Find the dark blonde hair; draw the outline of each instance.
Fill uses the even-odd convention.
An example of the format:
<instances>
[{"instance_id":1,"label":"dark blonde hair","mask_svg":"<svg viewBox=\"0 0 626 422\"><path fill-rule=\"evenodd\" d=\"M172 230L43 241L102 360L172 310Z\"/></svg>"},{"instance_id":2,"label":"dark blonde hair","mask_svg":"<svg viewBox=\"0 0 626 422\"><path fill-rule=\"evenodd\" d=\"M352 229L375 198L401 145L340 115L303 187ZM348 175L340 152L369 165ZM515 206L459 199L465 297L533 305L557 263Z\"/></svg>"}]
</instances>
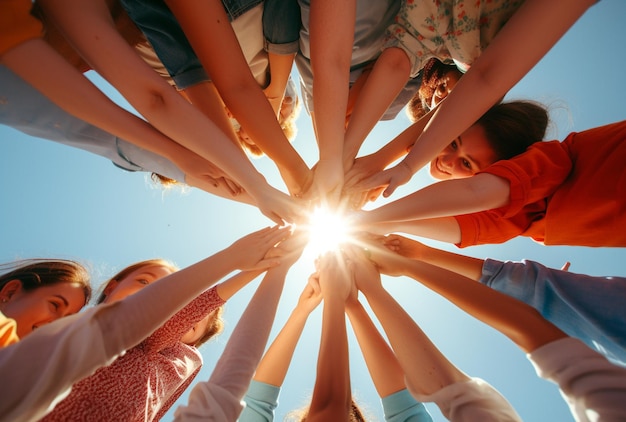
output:
<instances>
[{"instance_id":1,"label":"dark blonde hair","mask_svg":"<svg viewBox=\"0 0 626 422\"><path fill-rule=\"evenodd\" d=\"M76 284L82 287L86 303L90 300L92 292L89 273L82 265L72 260L60 259L26 259L0 265L0 271L3 273L0 276L0 290L11 280L20 280L23 291L32 291L45 286L50 286L58 284Z\"/></svg>"},{"instance_id":2,"label":"dark blonde hair","mask_svg":"<svg viewBox=\"0 0 626 422\"><path fill-rule=\"evenodd\" d=\"M179 271L178 267L169 261L159 258L151 259L138 262L126 267L120 271L100 287L100 292L96 301L97 305L101 303L105 300L107 296L105 293L106 290L112 283L121 281L134 271L149 266L161 266L169 269L173 272Z\"/></svg>"},{"instance_id":3,"label":"dark blonde hair","mask_svg":"<svg viewBox=\"0 0 626 422\"><path fill-rule=\"evenodd\" d=\"M194 343L194 347L199 347L208 341L215 336L223 332L224 326L224 321L222 317L224 310L223 305L214 310L211 319L207 325L203 336Z\"/></svg>"},{"instance_id":4,"label":"dark blonde hair","mask_svg":"<svg viewBox=\"0 0 626 422\"><path fill-rule=\"evenodd\" d=\"M413 123L418 120L430 111L430 106L432 98L440 82L440 79L450 72L454 72L463 73L453 64L447 64L442 62L436 58L430 58L421 70L422 81L417 93L411 99L407 105L406 114Z\"/></svg>"},{"instance_id":5,"label":"dark blonde hair","mask_svg":"<svg viewBox=\"0 0 626 422\"><path fill-rule=\"evenodd\" d=\"M353 399L351 399L351 404L350 411L348 415L349 419L348 418L349 422L366 422L366 419L361 409ZM309 410L309 406L292 411L287 416L287 420L295 422L305 422L308 415Z\"/></svg>"}]
</instances>

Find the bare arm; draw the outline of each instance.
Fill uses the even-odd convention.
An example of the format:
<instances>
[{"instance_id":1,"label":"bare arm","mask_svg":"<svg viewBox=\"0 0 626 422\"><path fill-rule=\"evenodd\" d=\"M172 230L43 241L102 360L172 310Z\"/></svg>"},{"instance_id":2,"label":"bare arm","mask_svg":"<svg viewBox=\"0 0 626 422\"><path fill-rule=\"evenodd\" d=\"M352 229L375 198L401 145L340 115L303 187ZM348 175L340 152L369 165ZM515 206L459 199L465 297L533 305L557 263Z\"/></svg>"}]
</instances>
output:
<instances>
[{"instance_id":1,"label":"bare arm","mask_svg":"<svg viewBox=\"0 0 626 422\"><path fill-rule=\"evenodd\" d=\"M321 302L321 296L320 292L315 292L309 283L307 284L299 299L298 304L294 309L282 329L266 352L258 366L253 379L257 381L276 386L282 386L296 347L310 313Z\"/></svg>"},{"instance_id":2,"label":"bare arm","mask_svg":"<svg viewBox=\"0 0 626 422\"><path fill-rule=\"evenodd\" d=\"M386 48L377 60L365 84L362 88L357 99L346 131L343 152L344 165L349 167L356 156L362 144L370 132L405 85L409 79L410 71L410 62L405 52L398 48Z\"/></svg>"},{"instance_id":3,"label":"bare arm","mask_svg":"<svg viewBox=\"0 0 626 422\"><path fill-rule=\"evenodd\" d=\"M352 282L342 259L333 252L329 252L320 261L319 280L324 302L323 311L322 332L318 360L316 381L309 412L307 420L314 421L347 420L351 402L351 390L349 368L348 345L345 318L345 301L350 291Z\"/></svg>"},{"instance_id":4,"label":"bare arm","mask_svg":"<svg viewBox=\"0 0 626 422\"><path fill-rule=\"evenodd\" d=\"M40 2L47 15L62 31L89 64L118 89L142 115L164 134L204 158L214 163L237 181L257 202L263 213L279 224L283 218L289 220L297 214L296 206L285 199L282 194L269 186L248 160L240 149L233 145L221 131L198 110L185 100L145 63L117 32L104 2L96 0L87 2L79 0L45 0Z\"/></svg>"},{"instance_id":5,"label":"bare arm","mask_svg":"<svg viewBox=\"0 0 626 422\"><path fill-rule=\"evenodd\" d=\"M448 97L438 107L434 117L403 162L415 173L420 169L450 142L473 124L493 105L501 98L537 63L589 7L594 4L596 0L560 0L547 3L540 0L527 0L514 14L468 71L459 81ZM399 184L389 185L386 196L390 195ZM527 31L531 26L534 31Z\"/></svg>"},{"instance_id":6,"label":"bare arm","mask_svg":"<svg viewBox=\"0 0 626 422\"><path fill-rule=\"evenodd\" d=\"M352 302L346 302L346 312L349 318L366 363L379 397L383 398L406 388L404 378L404 373L393 352L390 347L380 334L367 313L359 301L355 298Z\"/></svg>"},{"instance_id":7,"label":"bare arm","mask_svg":"<svg viewBox=\"0 0 626 422\"><path fill-rule=\"evenodd\" d=\"M509 203L510 187L508 181L497 176L483 173L463 179L448 180L432 184L414 193L373 210L363 212L364 216L359 221L368 223L415 220L460 215L502 207Z\"/></svg>"},{"instance_id":8,"label":"bare arm","mask_svg":"<svg viewBox=\"0 0 626 422\"><path fill-rule=\"evenodd\" d=\"M191 3L178 0L167 0L166 3L180 24L203 66L211 76L212 80L229 110L260 148L277 164L285 182L292 193L300 193L306 188L311 176L308 167L286 138L263 91L254 78L246 61L238 41L221 3L215 1L195 2Z\"/></svg>"},{"instance_id":9,"label":"bare arm","mask_svg":"<svg viewBox=\"0 0 626 422\"><path fill-rule=\"evenodd\" d=\"M345 121L349 92L349 78L356 14L356 2L352 0L338 2L330 0L313 0L310 8L311 63L314 80L313 93L315 104L314 123L320 154L315 174L314 188L322 195L327 196L332 204L337 202L343 185L343 177L342 156L345 132Z\"/></svg>"},{"instance_id":10,"label":"bare arm","mask_svg":"<svg viewBox=\"0 0 626 422\"><path fill-rule=\"evenodd\" d=\"M356 280L357 286L364 294L386 333L388 339L405 374L407 385L412 391L427 395L433 394L446 386L462 381L466 381L470 378L462 372L455 366L442 354L413 320L382 286L378 272L372 264L367 262L360 253L353 251L350 258L356 260L358 267L368 266L368 272L362 272Z\"/></svg>"},{"instance_id":11,"label":"bare arm","mask_svg":"<svg viewBox=\"0 0 626 422\"><path fill-rule=\"evenodd\" d=\"M427 287L440 294L471 315L501 332L512 340L523 350L528 353L545 344L567 336L563 332L547 321L534 309L528 305L456 273L423 262L413 261L400 256L371 243L371 249L372 258L378 265L380 270L386 273L403 274L416 279Z\"/></svg>"},{"instance_id":12,"label":"bare arm","mask_svg":"<svg viewBox=\"0 0 626 422\"><path fill-rule=\"evenodd\" d=\"M482 275L483 259L475 258L431 247L411 239L397 235L392 234L381 239L383 244L389 249L403 256L411 259L425 262L457 273L475 281L479 281Z\"/></svg>"}]
</instances>

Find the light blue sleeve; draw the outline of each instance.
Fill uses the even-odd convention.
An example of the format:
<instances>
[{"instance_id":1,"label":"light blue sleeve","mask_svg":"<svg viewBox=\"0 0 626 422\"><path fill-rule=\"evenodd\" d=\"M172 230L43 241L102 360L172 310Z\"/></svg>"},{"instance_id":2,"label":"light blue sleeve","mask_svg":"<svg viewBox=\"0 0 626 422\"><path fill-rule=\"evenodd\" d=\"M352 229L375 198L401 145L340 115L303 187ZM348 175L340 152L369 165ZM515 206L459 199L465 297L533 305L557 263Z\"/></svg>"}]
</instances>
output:
<instances>
[{"instance_id":1,"label":"light blue sleeve","mask_svg":"<svg viewBox=\"0 0 626 422\"><path fill-rule=\"evenodd\" d=\"M241 422L272 422L274 419L274 412L278 405L278 399L280 392L280 388L272 385L252 380L244 399L246 405L238 420Z\"/></svg>"},{"instance_id":2,"label":"light blue sleeve","mask_svg":"<svg viewBox=\"0 0 626 422\"><path fill-rule=\"evenodd\" d=\"M411 395L407 389L405 389L380 399L384 410L385 421L390 422L432 422L432 417L422 403L418 401Z\"/></svg>"},{"instance_id":3,"label":"light blue sleeve","mask_svg":"<svg viewBox=\"0 0 626 422\"><path fill-rule=\"evenodd\" d=\"M623 311L623 299L626 295L626 278L611 276L592 276L549 268L537 262L526 260L519 262L504 262L488 259L484 263L480 282L495 290L517 299L533 307L545 318L570 336L578 338L594 349L617 362L626 363L626 316Z\"/></svg>"}]
</instances>

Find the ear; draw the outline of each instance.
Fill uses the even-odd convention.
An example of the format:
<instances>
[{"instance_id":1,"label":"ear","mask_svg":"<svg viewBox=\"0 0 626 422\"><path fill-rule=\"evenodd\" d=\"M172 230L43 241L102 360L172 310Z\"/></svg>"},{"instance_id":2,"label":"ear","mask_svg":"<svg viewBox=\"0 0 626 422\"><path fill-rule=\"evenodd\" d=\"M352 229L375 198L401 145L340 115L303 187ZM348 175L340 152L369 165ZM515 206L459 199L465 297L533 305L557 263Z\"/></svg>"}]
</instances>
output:
<instances>
[{"instance_id":1,"label":"ear","mask_svg":"<svg viewBox=\"0 0 626 422\"><path fill-rule=\"evenodd\" d=\"M6 302L10 301L13 296L18 293L22 290L22 283L19 279L14 279L7 282L0 290L0 302Z\"/></svg>"}]
</instances>

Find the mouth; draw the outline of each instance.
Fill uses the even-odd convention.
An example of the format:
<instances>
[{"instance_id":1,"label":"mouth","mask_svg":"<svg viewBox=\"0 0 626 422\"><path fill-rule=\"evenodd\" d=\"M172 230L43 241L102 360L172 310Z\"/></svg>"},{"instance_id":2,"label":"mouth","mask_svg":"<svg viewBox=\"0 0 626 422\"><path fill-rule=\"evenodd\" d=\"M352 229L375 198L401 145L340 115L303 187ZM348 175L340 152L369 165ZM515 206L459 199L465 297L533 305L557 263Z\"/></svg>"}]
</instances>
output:
<instances>
[{"instance_id":1,"label":"mouth","mask_svg":"<svg viewBox=\"0 0 626 422\"><path fill-rule=\"evenodd\" d=\"M450 175L450 173L443 168L440 162L439 158L436 158L435 162L435 166L439 172L445 174Z\"/></svg>"}]
</instances>

